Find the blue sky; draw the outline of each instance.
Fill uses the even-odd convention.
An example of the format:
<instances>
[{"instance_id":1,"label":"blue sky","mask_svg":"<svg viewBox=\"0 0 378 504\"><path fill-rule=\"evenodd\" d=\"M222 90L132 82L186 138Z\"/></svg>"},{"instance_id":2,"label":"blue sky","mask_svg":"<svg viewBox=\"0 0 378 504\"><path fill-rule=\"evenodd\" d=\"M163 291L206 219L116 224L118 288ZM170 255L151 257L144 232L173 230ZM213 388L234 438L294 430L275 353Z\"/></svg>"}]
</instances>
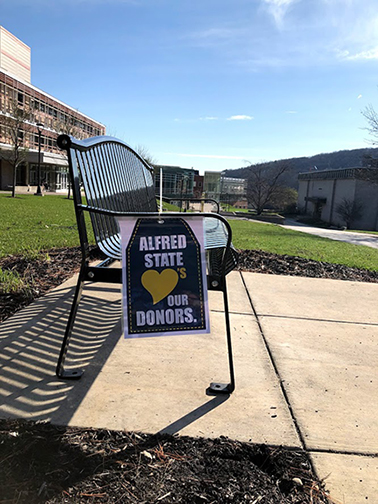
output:
<instances>
[{"instance_id":1,"label":"blue sky","mask_svg":"<svg viewBox=\"0 0 378 504\"><path fill-rule=\"evenodd\" d=\"M108 134L121 138L133 146L144 145L159 163L205 170L221 170L246 166L246 162L258 162L369 146L369 135L361 111L370 103L378 110L378 0L32 0L0 0L0 24L32 48L32 84L105 124Z\"/></svg>"}]
</instances>

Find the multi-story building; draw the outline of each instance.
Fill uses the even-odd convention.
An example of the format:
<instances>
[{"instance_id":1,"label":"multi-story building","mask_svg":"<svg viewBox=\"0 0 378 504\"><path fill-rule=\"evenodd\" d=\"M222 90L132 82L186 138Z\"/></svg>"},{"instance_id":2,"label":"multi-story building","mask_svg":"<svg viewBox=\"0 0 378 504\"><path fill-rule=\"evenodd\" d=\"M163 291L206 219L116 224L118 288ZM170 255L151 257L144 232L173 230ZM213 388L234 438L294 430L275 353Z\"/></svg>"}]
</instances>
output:
<instances>
[{"instance_id":1,"label":"multi-story building","mask_svg":"<svg viewBox=\"0 0 378 504\"><path fill-rule=\"evenodd\" d=\"M194 198L199 199L204 196L204 176L198 174L194 176L193 195Z\"/></svg>"},{"instance_id":2,"label":"multi-story building","mask_svg":"<svg viewBox=\"0 0 378 504\"><path fill-rule=\"evenodd\" d=\"M247 181L244 179L221 176L221 201L230 201L234 202L239 201L239 203L244 200L246 201L246 195Z\"/></svg>"},{"instance_id":3,"label":"multi-story building","mask_svg":"<svg viewBox=\"0 0 378 504\"><path fill-rule=\"evenodd\" d=\"M204 178L204 191L207 197L212 198L220 202L231 204L239 200L246 200L246 187L247 183L244 179L228 177L224 176L222 172L215 172L205 171Z\"/></svg>"},{"instance_id":4,"label":"multi-story building","mask_svg":"<svg viewBox=\"0 0 378 504\"><path fill-rule=\"evenodd\" d=\"M38 163L40 167L40 178L44 187L52 191L66 190L68 183L68 165L66 158L56 146L56 139L59 133L68 133L80 139L105 134L105 126L32 85L31 80L31 51L29 47L0 25L0 189L9 190L13 185L14 166L16 165L16 179L17 191L35 191L38 183ZM15 148L19 148L21 157L15 164ZM17 115L22 121L16 119Z\"/></svg>"},{"instance_id":5,"label":"multi-story building","mask_svg":"<svg viewBox=\"0 0 378 504\"><path fill-rule=\"evenodd\" d=\"M164 197L173 199L176 198L193 198L194 177L199 173L195 169L183 168L176 166L171 166L155 165L155 191L158 196L160 189L160 173L162 173L162 191Z\"/></svg>"},{"instance_id":6,"label":"multi-story building","mask_svg":"<svg viewBox=\"0 0 378 504\"><path fill-rule=\"evenodd\" d=\"M215 199L216 201L220 201L221 187L221 183L222 173L213 171L204 171L204 181L203 183L205 196L208 198Z\"/></svg>"}]
</instances>

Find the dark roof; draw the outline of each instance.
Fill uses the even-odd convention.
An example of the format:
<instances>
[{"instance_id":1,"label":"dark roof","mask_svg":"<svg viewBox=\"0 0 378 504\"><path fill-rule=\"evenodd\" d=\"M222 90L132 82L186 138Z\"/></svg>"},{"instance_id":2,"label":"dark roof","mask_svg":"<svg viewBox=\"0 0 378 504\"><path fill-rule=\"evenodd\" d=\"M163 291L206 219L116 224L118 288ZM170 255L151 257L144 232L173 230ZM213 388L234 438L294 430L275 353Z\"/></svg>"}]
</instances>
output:
<instances>
[{"instance_id":1,"label":"dark roof","mask_svg":"<svg viewBox=\"0 0 378 504\"><path fill-rule=\"evenodd\" d=\"M368 174L372 172L377 173L378 169L374 168L362 167L355 167L357 168L352 168L336 169L328 170L312 171L298 174L298 180L325 179L344 179L363 178Z\"/></svg>"}]
</instances>

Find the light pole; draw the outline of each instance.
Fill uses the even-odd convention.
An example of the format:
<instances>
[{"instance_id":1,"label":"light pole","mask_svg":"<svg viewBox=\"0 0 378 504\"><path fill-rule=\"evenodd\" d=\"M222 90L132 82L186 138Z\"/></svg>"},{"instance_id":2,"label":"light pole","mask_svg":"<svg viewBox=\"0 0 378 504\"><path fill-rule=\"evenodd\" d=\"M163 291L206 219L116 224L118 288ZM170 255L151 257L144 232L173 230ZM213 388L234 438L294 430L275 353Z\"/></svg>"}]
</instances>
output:
<instances>
[{"instance_id":1,"label":"light pole","mask_svg":"<svg viewBox=\"0 0 378 504\"><path fill-rule=\"evenodd\" d=\"M37 123L36 125L38 129L38 174L37 172L38 182L37 190L35 194L35 195L39 196L43 196L43 194L41 188L41 137L42 129L44 125L41 123Z\"/></svg>"}]
</instances>

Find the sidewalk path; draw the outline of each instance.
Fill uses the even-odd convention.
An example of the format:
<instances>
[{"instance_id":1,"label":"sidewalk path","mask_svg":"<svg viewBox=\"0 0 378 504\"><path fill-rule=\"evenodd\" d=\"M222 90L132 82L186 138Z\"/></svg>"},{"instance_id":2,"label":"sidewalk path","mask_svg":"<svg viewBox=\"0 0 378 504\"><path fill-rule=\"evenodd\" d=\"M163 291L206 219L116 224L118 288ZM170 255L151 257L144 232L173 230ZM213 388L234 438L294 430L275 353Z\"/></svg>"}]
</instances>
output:
<instances>
[{"instance_id":1,"label":"sidewalk path","mask_svg":"<svg viewBox=\"0 0 378 504\"><path fill-rule=\"evenodd\" d=\"M355 232L346 231L315 227L300 223L292 219L286 219L285 223L282 227L293 230L315 235L333 240L342 241L357 245L362 245L374 248L378 248L378 234L359 233Z\"/></svg>"},{"instance_id":2,"label":"sidewalk path","mask_svg":"<svg viewBox=\"0 0 378 504\"><path fill-rule=\"evenodd\" d=\"M241 440L307 449L320 478L327 477L326 484L333 497L346 504L378 503L378 284L233 272L228 277L236 379L236 391L229 397L209 397L204 393L210 381L227 381L228 373L221 293L210 292L212 332L208 337L199 335L123 340L121 336L120 289L99 284L87 287L80 305L76 330L68 353L72 365L86 366L86 372L79 382L64 382L55 379L54 370L75 283L72 279L7 320L0 325L0 383L1 393L0 416L52 421L57 424L152 432L177 433L194 436L216 437L222 435Z\"/></svg>"}]
</instances>

